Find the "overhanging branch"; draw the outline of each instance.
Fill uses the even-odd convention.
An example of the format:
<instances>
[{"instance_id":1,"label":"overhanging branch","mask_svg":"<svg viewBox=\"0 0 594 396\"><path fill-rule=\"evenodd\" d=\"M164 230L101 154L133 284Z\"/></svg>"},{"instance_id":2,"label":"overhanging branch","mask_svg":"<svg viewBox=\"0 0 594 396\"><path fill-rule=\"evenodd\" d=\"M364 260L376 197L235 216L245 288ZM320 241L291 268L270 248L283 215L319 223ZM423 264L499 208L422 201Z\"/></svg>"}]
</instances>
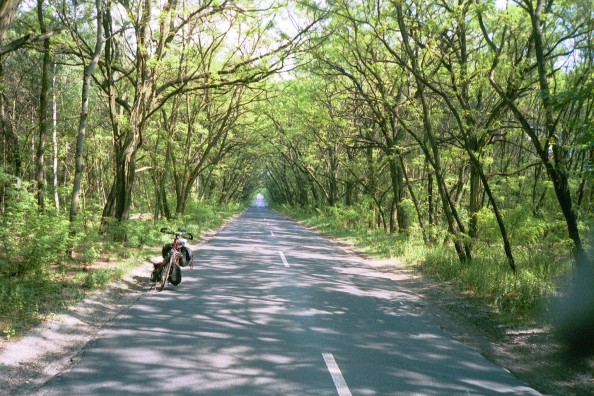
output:
<instances>
[{"instance_id":1,"label":"overhanging branch","mask_svg":"<svg viewBox=\"0 0 594 396\"><path fill-rule=\"evenodd\" d=\"M57 30L52 31L42 34L35 34L31 33L14 40L6 45L0 47L0 57L8 53L13 52L19 49L24 46L34 44L45 40L51 37L59 34L66 30L65 27Z\"/></svg>"}]
</instances>

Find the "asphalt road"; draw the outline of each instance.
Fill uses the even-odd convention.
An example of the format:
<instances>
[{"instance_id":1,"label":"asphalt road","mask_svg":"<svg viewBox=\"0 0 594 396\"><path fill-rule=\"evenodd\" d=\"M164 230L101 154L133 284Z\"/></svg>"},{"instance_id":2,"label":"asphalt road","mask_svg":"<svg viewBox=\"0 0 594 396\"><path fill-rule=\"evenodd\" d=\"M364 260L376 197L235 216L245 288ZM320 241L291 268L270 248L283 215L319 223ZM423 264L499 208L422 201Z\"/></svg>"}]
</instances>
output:
<instances>
[{"instance_id":1,"label":"asphalt road","mask_svg":"<svg viewBox=\"0 0 594 396\"><path fill-rule=\"evenodd\" d=\"M229 224L195 255L194 270L184 269L182 282L177 288L169 284L163 292L149 292L121 314L111 326L102 330L71 369L50 381L39 393L45 395L146 395L381 395L534 395L538 393L480 355L454 340L436 325L421 315L417 309L418 297L319 236L263 207L254 206Z\"/></svg>"}]
</instances>

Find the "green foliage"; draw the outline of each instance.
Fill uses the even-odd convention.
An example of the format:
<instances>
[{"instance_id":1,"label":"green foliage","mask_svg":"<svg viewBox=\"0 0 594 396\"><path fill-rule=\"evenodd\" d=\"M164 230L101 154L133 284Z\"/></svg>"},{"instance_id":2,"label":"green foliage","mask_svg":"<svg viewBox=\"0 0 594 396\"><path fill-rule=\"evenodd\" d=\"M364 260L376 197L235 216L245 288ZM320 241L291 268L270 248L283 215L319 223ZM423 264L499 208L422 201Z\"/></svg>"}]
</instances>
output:
<instances>
[{"instance_id":1,"label":"green foliage","mask_svg":"<svg viewBox=\"0 0 594 396\"><path fill-rule=\"evenodd\" d=\"M239 213L245 209L245 204L232 202L221 204L205 201L199 201L191 198L186 213L182 220L188 230L202 230L216 228L223 224L224 220L234 215Z\"/></svg>"},{"instance_id":2,"label":"green foliage","mask_svg":"<svg viewBox=\"0 0 594 396\"><path fill-rule=\"evenodd\" d=\"M100 253L95 246L88 246L83 249L82 250L81 254L77 257L80 262L89 264L95 262L99 256Z\"/></svg>"},{"instance_id":3,"label":"green foliage","mask_svg":"<svg viewBox=\"0 0 594 396\"><path fill-rule=\"evenodd\" d=\"M450 249L440 248L427 249L425 259L421 265L422 271L440 281L453 283L459 290L483 301L513 321L526 320L537 320L541 313L543 301L554 294L556 284L560 277L570 266L567 261L563 262L552 262L550 257L539 256L521 264L517 274L513 274L506 265L505 259L502 255L492 254L493 250L483 250L476 254L477 258L468 263L461 264Z\"/></svg>"},{"instance_id":4,"label":"green foliage","mask_svg":"<svg viewBox=\"0 0 594 396\"><path fill-rule=\"evenodd\" d=\"M62 263L66 257L66 248L70 242L68 234L68 222L64 218L51 214L40 212L37 208L32 196L25 191L12 191L6 209L6 215L1 218L0 237L2 245L0 252L0 260L3 264L0 270L0 275L22 279L39 276L46 271L49 265Z\"/></svg>"},{"instance_id":5,"label":"green foliage","mask_svg":"<svg viewBox=\"0 0 594 396\"><path fill-rule=\"evenodd\" d=\"M159 232L160 227L151 221L135 220L129 220L122 226L127 237L126 240L126 247L139 248L145 246L150 246L159 243L161 239L161 235Z\"/></svg>"},{"instance_id":6,"label":"green foliage","mask_svg":"<svg viewBox=\"0 0 594 396\"><path fill-rule=\"evenodd\" d=\"M120 278L126 273L122 268L108 268L106 269L101 269L95 270L91 272L87 272L83 277L82 288L92 290L100 289L104 287L111 282Z\"/></svg>"},{"instance_id":7,"label":"green foliage","mask_svg":"<svg viewBox=\"0 0 594 396\"><path fill-rule=\"evenodd\" d=\"M0 287L0 297L3 301L0 305L0 331L6 338L10 338L19 334L26 327L37 323L40 314L43 313L47 303L48 296L54 295L65 292L59 283L52 282L48 282L43 278L38 279L34 279L18 281L14 279L4 279Z\"/></svg>"}]
</instances>

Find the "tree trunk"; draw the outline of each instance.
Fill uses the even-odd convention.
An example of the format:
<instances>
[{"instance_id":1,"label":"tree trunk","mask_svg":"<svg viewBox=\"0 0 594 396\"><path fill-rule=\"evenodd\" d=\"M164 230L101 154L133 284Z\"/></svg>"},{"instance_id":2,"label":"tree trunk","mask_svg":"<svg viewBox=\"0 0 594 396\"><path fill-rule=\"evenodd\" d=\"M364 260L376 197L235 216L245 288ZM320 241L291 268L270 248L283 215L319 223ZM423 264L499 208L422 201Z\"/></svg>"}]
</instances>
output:
<instances>
[{"instance_id":1,"label":"tree trunk","mask_svg":"<svg viewBox=\"0 0 594 396\"><path fill-rule=\"evenodd\" d=\"M577 215L573 207L566 166L563 156L560 151L564 149L559 146L555 140L551 146L556 165L552 165L547 154L546 158L545 167L553 183L556 195L567 224L568 236L574 242L573 253L576 264L585 264L588 260L587 255L583 247L578 228ZM539 1L536 9L527 8L530 13L534 38L534 47L539 78L539 82L541 94L538 96L542 101L545 112L545 122L548 136L552 139L556 136L556 123L553 117L553 109L554 105L548 82L547 72L546 68L548 64L545 54L543 35L541 28L541 13L545 7L544 2ZM546 153L542 153L540 157L544 159Z\"/></svg>"},{"instance_id":2,"label":"tree trunk","mask_svg":"<svg viewBox=\"0 0 594 396\"><path fill-rule=\"evenodd\" d=\"M97 14L96 21L97 27L95 49L91 60L84 70L82 92L81 103L82 103L77 136L75 176L73 186L70 211L70 222L75 222L78 212L78 208L81 185L84 169L84 165L83 161L84 155L84 146L88 116L89 92L92 75L99 60L104 41L103 30L103 19L102 0L96 0L96 10Z\"/></svg>"},{"instance_id":3,"label":"tree trunk","mask_svg":"<svg viewBox=\"0 0 594 396\"><path fill-rule=\"evenodd\" d=\"M482 208L481 190L480 185L481 177L479 174L481 171L475 164L471 163L470 168L470 186L469 209L470 220L469 223L469 234L471 241L475 240L478 236L478 214Z\"/></svg>"},{"instance_id":4,"label":"tree trunk","mask_svg":"<svg viewBox=\"0 0 594 396\"><path fill-rule=\"evenodd\" d=\"M110 114L114 138L114 160L115 164L114 175L114 181L111 192L103 212L103 224L107 223L105 216L113 217L119 222L123 222L129 219L132 202L132 194L135 177L137 155L142 145L142 137L153 102L155 81L150 70L146 45L151 14L151 1L144 0L139 25L135 27L137 44L136 55L136 77L133 102L129 109L129 117L127 125L121 126L118 119L121 115L116 104L116 93L114 72L112 68L112 62L115 62L113 51L110 44L112 33L110 9L107 9L106 36L110 38L106 47L107 88L110 106Z\"/></svg>"},{"instance_id":5,"label":"tree trunk","mask_svg":"<svg viewBox=\"0 0 594 396\"><path fill-rule=\"evenodd\" d=\"M401 170L394 155L392 155L389 160L390 178L391 182L392 198L390 206L390 225L389 232L391 234L397 231L406 231L406 223L405 214L400 209L400 204L403 198L403 183Z\"/></svg>"},{"instance_id":6,"label":"tree trunk","mask_svg":"<svg viewBox=\"0 0 594 396\"><path fill-rule=\"evenodd\" d=\"M7 109L7 98L2 90L4 86L4 78L2 64L0 58L0 127L1 127L4 139L6 156L8 161L11 165L11 169L10 173L16 177L16 188L21 189L23 174L22 163L22 154L19 139L12 127L12 122L9 117Z\"/></svg>"},{"instance_id":7,"label":"tree trunk","mask_svg":"<svg viewBox=\"0 0 594 396\"><path fill-rule=\"evenodd\" d=\"M398 155L400 165L404 178L406 185L408 191L414 206L417 216L418 223L422 233L422 237L425 244L429 243L427 236L420 207L415 193L412 185L409 179L407 170L404 163L404 160L401 155Z\"/></svg>"},{"instance_id":8,"label":"tree trunk","mask_svg":"<svg viewBox=\"0 0 594 396\"><path fill-rule=\"evenodd\" d=\"M441 198L443 210L448 224L448 229L453 239L455 249L461 262L466 262L471 260L471 253L466 245L462 243L460 233L466 233L460 220L455 206L450 197L441 167L441 162L439 152L439 147L436 143L428 107L425 96L423 83L417 78L418 90L418 96L422 106L423 125L426 138L429 143L431 152L423 145L421 147L434 170L439 194ZM417 139L420 144L423 141Z\"/></svg>"},{"instance_id":9,"label":"tree trunk","mask_svg":"<svg viewBox=\"0 0 594 396\"><path fill-rule=\"evenodd\" d=\"M329 167L329 177L328 200L328 204L335 207L338 199L338 161L336 157L336 153L334 148L330 147L327 150L328 159Z\"/></svg>"},{"instance_id":10,"label":"tree trunk","mask_svg":"<svg viewBox=\"0 0 594 396\"><path fill-rule=\"evenodd\" d=\"M38 142L36 154L36 172L37 194L38 208L44 210L45 190L46 190L44 161L45 143L49 128L48 123L48 111L50 84L50 68L51 64L50 49L50 39L48 38L43 41L43 54L42 67L41 88L39 104L39 127ZM38 0L37 11L38 21L40 25L40 29L42 34L46 33L46 28L43 15L43 0Z\"/></svg>"},{"instance_id":11,"label":"tree trunk","mask_svg":"<svg viewBox=\"0 0 594 396\"><path fill-rule=\"evenodd\" d=\"M58 152L57 129L57 110L56 87L56 64L57 63L53 62L52 73L52 135L53 157L53 180L54 200L57 214L60 212L59 186L58 183Z\"/></svg>"},{"instance_id":12,"label":"tree trunk","mask_svg":"<svg viewBox=\"0 0 594 396\"><path fill-rule=\"evenodd\" d=\"M545 126L546 135L543 142L542 133L535 130L533 125L516 105L513 97L509 96L495 79L495 74L497 62L495 62L490 72L489 81L519 122L525 132L530 137L531 142L544 166L547 173L553 185L558 202L566 222L569 237L574 243L572 251L575 263L579 265L590 262L583 247L579 232L577 216L573 206L567 171L567 165L563 155L564 146L558 140L556 128L558 124L553 115L554 109L553 96L550 91L547 68L550 63L545 54L544 42L541 17L545 4L539 1L534 9L532 2L525 2L526 7L522 7L530 16L539 84L539 92L537 96L541 103L545 118Z\"/></svg>"},{"instance_id":13,"label":"tree trunk","mask_svg":"<svg viewBox=\"0 0 594 396\"><path fill-rule=\"evenodd\" d=\"M8 117L6 101L6 97L4 93L5 86L3 68L2 55L0 55L0 129L3 139L3 166L5 170L14 175L16 179L16 188L20 189L22 182L22 174L20 144L17 137L12 128L12 124ZM0 48L4 45L4 41L13 17L21 0L3 0L0 4ZM3 214L5 210L5 205L8 183L2 182L0 185L0 209ZM7 163L11 163L12 171L8 170Z\"/></svg>"},{"instance_id":14,"label":"tree trunk","mask_svg":"<svg viewBox=\"0 0 594 396\"><path fill-rule=\"evenodd\" d=\"M169 220L172 218L171 212L167 200L167 179L170 174L169 169L170 171L171 154L170 156L171 148L171 140L168 139L165 157L165 163L162 169L158 168L153 174L154 175L155 193L155 221L160 217L164 217Z\"/></svg>"},{"instance_id":15,"label":"tree trunk","mask_svg":"<svg viewBox=\"0 0 594 396\"><path fill-rule=\"evenodd\" d=\"M434 190L433 172L430 170L428 171L427 182L428 207L428 211L429 223L431 225L436 225L437 223L434 207L434 197L433 188Z\"/></svg>"},{"instance_id":16,"label":"tree trunk","mask_svg":"<svg viewBox=\"0 0 594 396\"><path fill-rule=\"evenodd\" d=\"M129 219L130 211L132 203L132 192L136 174L136 159L138 151L140 148L139 136L140 132L136 130L136 126L131 122L125 133L126 139L121 147L118 151L115 179L115 185L116 189L115 194L116 199L114 211L114 216L119 222L123 222Z\"/></svg>"},{"instance_id":17,"label":"tree trunk","mask_svg":"<svg viewBox=\"0 0 594 396\"><path fill-rule=\"evenodd\" d=\"M470 156L472 168L475 170L483 185L493 209L504 245L504 250L510 267L515 274L517 270L510 243L503 218L499 210L497 202L493 194L481 164L472 151L468 150Z\"/></svg>"},{"instance_id":18,"label":"tree trunk","mask_svg":"<svg viewBox=\"0 0 594 396\"><path fill-rule=\"evenodd\" d=\"M0 4L0 47L1 47L8 31L10 24L18 6L22 0L3 0Z\"/></svg>"}]
</instances>

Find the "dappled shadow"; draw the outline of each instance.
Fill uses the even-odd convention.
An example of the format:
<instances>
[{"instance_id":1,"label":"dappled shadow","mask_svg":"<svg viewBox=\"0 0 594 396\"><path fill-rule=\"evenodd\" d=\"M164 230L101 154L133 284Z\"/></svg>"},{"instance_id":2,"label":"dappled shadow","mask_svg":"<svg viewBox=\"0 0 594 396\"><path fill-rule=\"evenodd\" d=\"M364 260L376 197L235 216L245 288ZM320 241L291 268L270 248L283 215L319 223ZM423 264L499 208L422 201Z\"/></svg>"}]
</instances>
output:
<instances>
[{"instance_id":1,"label":"dappled shadow","mask_svg":"<svg viewBox=\"0 0 594 396\"><path fill-rule=\"evenodd\" d=\"M162 394L256 395L336 395L336 390L322 357L323 352L333 354L353 395L536 394L504 371L451 339L438 327L420 315L416 307L418 297L397 285L383 274L368 269L357 258L346 255L326 241L266 209L253 207L226 227L196 254L194 270L184 269L182 283L177 287L170 285L161 293L149 293L121 314L112 327L103 330L95 342L87 347L80 362L68 373L54 380L42 390L42 394L144 394L151 392ZM286 256L287 266L283 264L280 251Z\"/></svg>"}]
</instances>

